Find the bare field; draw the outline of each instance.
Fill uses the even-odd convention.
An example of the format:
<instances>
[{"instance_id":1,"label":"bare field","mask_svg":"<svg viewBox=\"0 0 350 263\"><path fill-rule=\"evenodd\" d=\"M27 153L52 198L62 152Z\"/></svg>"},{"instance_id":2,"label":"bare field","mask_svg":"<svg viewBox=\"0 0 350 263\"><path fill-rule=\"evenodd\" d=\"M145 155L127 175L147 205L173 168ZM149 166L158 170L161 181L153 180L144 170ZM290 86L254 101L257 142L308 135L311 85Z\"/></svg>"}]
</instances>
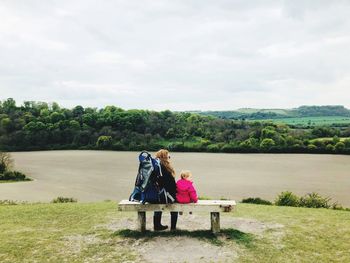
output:
<instances>
[{"instance_id":1,"label":"bare field","mask_svg":"<svg viewBox=\"0 0 350 263\"><path fill-rule=\"evenodd\" d=\"M259 197L272 200L282 191L289 190L300 195L314 191L329 197L345 206L350 207L350 156L332 155L276 154L223 154L201 153L171 153L171 159L178 174L183 168L193 171L195 184L200 196L206 196L214 198L224 197L239 200L246 197ZM0 184L0 200L4 199L47 202L58 196L74 197L83 202L103 200L119 200L128 198L132 190L138 166L138 152L90 151L42 151L38 152L22 152L12 153L15 163L15 168L29 175L35 181L6 184Z\"/></svg>"}]
</instances>

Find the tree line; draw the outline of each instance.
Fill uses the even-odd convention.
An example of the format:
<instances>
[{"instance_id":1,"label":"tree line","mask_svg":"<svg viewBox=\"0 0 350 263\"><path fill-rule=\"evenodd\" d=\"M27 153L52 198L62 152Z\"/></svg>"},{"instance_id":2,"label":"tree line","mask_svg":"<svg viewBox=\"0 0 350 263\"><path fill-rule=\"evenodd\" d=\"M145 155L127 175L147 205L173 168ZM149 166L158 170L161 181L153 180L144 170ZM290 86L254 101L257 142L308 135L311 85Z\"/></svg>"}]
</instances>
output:
<instances>
[{"instance_id":1,"label":"tree line","mask_svg":"<svg viewBox=\"0 0 350 263\"><path fill-rule=\"evenodd\" d=\"M185 112L172 112L168 110L158 112L146 110L126 110L113 106L107 106L100 109L88 107L76 106L71 109L61 107L56 103L28 101L17 107L15 100L10 98L0 102L0 150L9 151L74 149L140 150L156 150L160 148L167 148L173 151L233 152L251 152L342 153L346 154L350 153L350 139L343 140L339 138L350 136L350 127L340 129L335 127L314 127L310 129L296 129L284 124L274 124L269 122L228 120ZM321 137L327 137L331 139L316 139Z\"/></svg>"},{"instance_id":2,"label":"tree line","mask_svg":"<svg viewBox=\"0 0 350 263\"><path fill-rule=\"evenodd\" d=\"M297 108L293 109L267 110L269 109L250 109L254 112L247 112L238 110L234 111L209 111L197 112L198 114L217 117L224 119L231 119L264 120L271 119L305 117L312 117L333 116L337 116L350 117L350 110L341 105L331 105L327 106L301 106Z\"/></svg>"}]
</instances>

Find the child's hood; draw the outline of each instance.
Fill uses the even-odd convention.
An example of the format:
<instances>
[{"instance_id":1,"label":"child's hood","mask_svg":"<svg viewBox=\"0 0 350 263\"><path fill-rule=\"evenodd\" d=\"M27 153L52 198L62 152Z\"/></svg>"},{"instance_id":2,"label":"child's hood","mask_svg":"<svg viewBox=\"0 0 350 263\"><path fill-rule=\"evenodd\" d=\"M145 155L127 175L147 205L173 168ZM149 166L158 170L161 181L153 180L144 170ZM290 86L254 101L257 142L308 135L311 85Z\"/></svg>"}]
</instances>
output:
<instances>
[{"instance_id":1,"label":"child's hood","mask_svg":"<svg viewBox=\"0 0 350 263\"><path fill-rule=\"evenodd\" d=\"M180 179L179 181L178 179L177 186L180 190L185 190L189 188L192 184L192 182L184 179Z\"/></svg>"}]
</instances>

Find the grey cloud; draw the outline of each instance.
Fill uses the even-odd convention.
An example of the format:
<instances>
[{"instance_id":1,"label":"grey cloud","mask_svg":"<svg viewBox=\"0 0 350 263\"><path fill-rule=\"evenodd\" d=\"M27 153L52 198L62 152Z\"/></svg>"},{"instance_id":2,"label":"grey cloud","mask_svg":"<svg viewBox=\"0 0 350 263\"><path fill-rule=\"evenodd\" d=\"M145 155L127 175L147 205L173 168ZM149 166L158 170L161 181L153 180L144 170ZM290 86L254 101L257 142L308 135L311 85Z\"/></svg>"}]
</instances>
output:
<instances>
[{"instance_id":1,"label":"grey cloud","mask_svg":"<svg viewBox=\"0 0 350 263\"><path fill-rule=\"evenodd\" d=\"M0 1L0 15L2 19L0 26L0 86L1 98L14 97L17 101L30 100L56 101L68 107L78 104L97 107L113 104L126 108L170 109L177 110L202 109L233 109L241 107L293 107L303 104L343 104L349 108L350 95L346 84L350 77L350 54L347 47L350 43L350 21L348 17L350 1L233 1L229 0L211 1L201 0L95 1L91 0L59 1L18 1Z\"/></svg>"}]
</instances>

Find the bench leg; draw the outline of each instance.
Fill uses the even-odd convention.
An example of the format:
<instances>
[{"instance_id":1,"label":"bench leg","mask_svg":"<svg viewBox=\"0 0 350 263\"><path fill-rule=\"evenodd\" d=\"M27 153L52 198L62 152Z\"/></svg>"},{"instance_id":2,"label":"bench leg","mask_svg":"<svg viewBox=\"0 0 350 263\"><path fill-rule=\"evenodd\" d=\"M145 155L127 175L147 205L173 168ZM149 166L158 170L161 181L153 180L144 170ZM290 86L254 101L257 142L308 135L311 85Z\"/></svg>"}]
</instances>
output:
<instances>
[{"instance_id":1,"label":"bench leg","mask_svg":"<svg viewBox=\"0 0 350 263\"><path fill-rule=\"evenodd\" d=\"M138 212L138 230L141 232L145 232L146 230L146 212Z\"/></svg>"},{"instance_id":2,"label":"bench leg","mask_svg":"<svg viewBox=\"0 0 350 263\"><path fill-rule=\"evenodd\" d=\"M211 212L211 230L215 235L215 233L219 233L220 231L220 213L218 212Z\"/></svg>"}]
</instances>

